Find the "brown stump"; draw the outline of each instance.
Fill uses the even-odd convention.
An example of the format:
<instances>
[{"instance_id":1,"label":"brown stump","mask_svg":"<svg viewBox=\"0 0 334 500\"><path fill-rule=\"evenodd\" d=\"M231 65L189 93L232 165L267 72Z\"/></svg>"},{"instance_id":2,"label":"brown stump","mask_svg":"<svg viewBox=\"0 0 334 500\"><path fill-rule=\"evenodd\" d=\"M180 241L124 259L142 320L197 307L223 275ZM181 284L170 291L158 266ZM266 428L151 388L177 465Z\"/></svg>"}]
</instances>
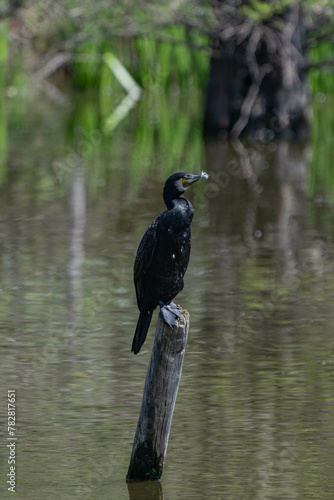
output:
<instances>
[{"instance_id":1,"label":"brown stump","mask_svg":"<svg viewBox=\"0 0 334 500\"><path fill-rule=\"evenodd\" d=\"M185 310L180 310L181 316L173 330L167 326L159 313L159 315L154 344L146 377L143 398L127 476L127 481L159 480L162 474L167 448L169 435L182 369L189 328L189 313Z\"/></svg>"}]
</instances>

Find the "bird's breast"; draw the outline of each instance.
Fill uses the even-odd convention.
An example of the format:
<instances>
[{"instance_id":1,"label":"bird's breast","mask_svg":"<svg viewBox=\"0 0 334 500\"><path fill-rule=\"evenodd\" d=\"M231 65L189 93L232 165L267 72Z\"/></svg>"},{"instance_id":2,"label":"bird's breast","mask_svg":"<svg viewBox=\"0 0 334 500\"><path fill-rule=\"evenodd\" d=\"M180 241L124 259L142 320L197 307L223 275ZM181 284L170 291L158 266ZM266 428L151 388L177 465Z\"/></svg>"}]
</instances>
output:
<instances>
[{"instance_id":1,"label":"bird's breast","mask_svg":"<svg viewBox=\"0 0 334 500\"><path fill-rule=\"evenodd\" d=\"M160 247L162 250L161 254L162 260L166 259L166 264L168 261L171 265L176 266L183 262L188 262L189 255L190 251L191 242L190 229L186 230L181 230L175 227L171 226L167 228L167 230L160 235L161 239L161 243Z\"/></svg>"}]
</instances>

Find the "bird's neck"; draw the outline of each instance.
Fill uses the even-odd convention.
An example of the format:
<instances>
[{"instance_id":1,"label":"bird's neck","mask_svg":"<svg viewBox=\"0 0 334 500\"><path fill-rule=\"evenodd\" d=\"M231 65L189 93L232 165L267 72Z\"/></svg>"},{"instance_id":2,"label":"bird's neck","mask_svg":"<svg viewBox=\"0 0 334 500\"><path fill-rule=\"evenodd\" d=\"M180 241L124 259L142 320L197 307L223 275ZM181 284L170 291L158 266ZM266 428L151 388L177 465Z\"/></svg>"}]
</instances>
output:
<instances>
[{"instance_id":1,"label":"bird's neck","mask_svg":"<svg viewBox=\"0 0 334 500\"><path fill-rule=\"evenodd\" d=\"M188 201L183 198L181 198L177 196L169 195L164 193L164 201L168 210L171 210L179 205L182 206L183 203Z\"/></svg>"},{"instance_id":2,"label":"bird's neck","mask_svg":"<svg viewBox=\"0 0 334 500\"><path fill-rule=\"evenodd\" d=\"M178 195L176 193L168 191L164 189L163 194L163 198L166 206L168 210L169 210L173 209L174 205L174 202L178 199Z\"/></svg>"},{"instance_id":3,"label":"bird's neck","mask_svg":"<svg viewBox=\"0 0 334 500\"><path fill-rule=\"evenodd\" d=\"M173 209L176 204L181 200L183 200L186 202L188 201L180 197L185 191L181 191L175 188L175 189L166 188L166 185L163 190L163 198L168 210L169 210Z\"/></svg>"},{"instance_id":4,"label":"bird's neck","mask_svg":"<svg viewBox=\"0 0 334 500\"><path fill-rule=\"evenodd\" d=\"M175 217L178 213L178 216L185 220L189 220L191 221L193 217L193 207L191 203L187 199L183 198L174 198L168 205L166 202L167 209L173 211Z\"/></svg>"}]
</instances>

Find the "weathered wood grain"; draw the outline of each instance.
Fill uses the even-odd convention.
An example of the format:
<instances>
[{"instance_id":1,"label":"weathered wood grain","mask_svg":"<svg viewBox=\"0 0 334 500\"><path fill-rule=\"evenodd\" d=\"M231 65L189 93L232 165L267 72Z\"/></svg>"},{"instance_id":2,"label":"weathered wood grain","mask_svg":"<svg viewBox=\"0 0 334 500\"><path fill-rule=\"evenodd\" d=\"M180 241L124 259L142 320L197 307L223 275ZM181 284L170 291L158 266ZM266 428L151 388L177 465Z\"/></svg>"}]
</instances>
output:
<instances>
[{"instance_id":1,"label":"weathered wood grain","mask_svg":"<svg viewBox=\"0 0 334 500\"><path fill-rule=\"evenodd\" d=\"M133 446L127 477L127 481L156 480L160 479L163 469L176 399L181 375L189 327L189 312L181 309L181 317L172 331L159 315L153 348L146 378L141 409Z\"/></svg>"}]
</instances>

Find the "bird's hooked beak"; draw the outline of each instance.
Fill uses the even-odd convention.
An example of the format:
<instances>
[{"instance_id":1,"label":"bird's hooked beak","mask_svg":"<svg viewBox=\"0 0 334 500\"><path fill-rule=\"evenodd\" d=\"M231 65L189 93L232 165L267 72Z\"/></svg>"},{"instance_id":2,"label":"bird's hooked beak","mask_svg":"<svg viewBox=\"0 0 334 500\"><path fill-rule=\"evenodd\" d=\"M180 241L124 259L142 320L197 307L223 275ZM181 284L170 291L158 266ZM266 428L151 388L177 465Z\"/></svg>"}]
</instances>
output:
<instances>
[{"instance_id":1,"label":"bird's hooked beak","mask_svg":"<svg viewBox=\"0 0 334 500\"><path fill-rule=\"evenodd\" d=\"M203 178L208 179L209 177L209 175L205 172L201 171L203 172L199 175L187 174L181 181L182 184L184 188L188 187L199 180Z\"/></svg>"}]
</instances>

